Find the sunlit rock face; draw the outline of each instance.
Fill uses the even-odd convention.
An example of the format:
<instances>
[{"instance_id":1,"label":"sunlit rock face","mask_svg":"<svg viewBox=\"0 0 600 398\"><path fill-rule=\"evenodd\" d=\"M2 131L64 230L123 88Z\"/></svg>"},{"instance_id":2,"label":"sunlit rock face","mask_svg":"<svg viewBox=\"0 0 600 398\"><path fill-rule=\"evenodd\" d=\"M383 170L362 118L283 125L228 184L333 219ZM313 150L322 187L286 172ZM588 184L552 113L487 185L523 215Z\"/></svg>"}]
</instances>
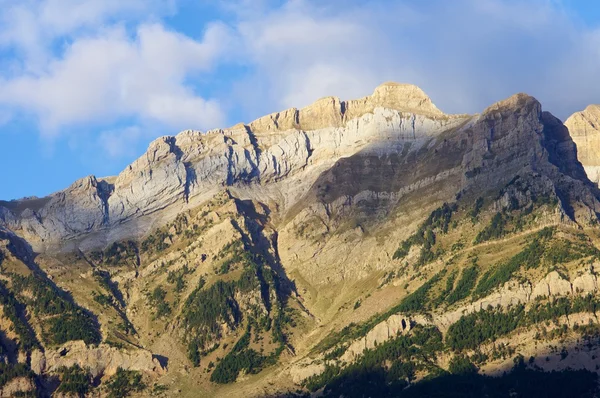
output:
<instances>
[{"instance_id":1,"label":"sunlit rock face","mask_svg":"<svg viewBox=\"0 0 600 398\"><path fill-rule=\"evenodd\" d=\"M600 105L589 105L585 110L575 113L566 120L565 125L569 130L571 136L577 147L577 152L578 158L583 165L589 179L597 184L600 182Z\"/></svg>"}]
</instances>

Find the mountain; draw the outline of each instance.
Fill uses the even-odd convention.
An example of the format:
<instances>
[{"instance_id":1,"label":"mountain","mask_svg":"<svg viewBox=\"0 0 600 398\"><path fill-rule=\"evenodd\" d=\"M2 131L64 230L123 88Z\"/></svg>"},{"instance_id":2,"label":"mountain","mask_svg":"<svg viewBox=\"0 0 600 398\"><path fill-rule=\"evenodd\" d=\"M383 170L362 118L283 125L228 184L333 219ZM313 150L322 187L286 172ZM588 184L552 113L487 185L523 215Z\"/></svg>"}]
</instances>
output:
<instances>
[{"instance_id":1,"label":"mountain","mask_svg":"<svg viewBox=\"0 0 600 398\"><path fill-rule=\"evenodd\" d=\"M316 391L332 396L426 396L434 391L479 396L495 391L502 397L514 392L525 396L593 396L597 391L598 291L600 190L590 179L594 132L583 127L593 112L571 117L565 126L527 94L517 94L474 115L447 115L440 111L419 87L386 82L365 98L347 101L328 96L307 107L272 114L245 125L206 132L188 131L154 140L146 153L114 178L87 177L48 197L0 202L0 284L3 314L0 318L0 356L5 377L0 375L2 394L25 392L72 394L195 396L298 396Z\"/></svg>"},{"instance_id":2,"label":"mountain","mask_svg":"<svg viewBox=\"0 0 600 398\"><path fill-rule=\"evenodd\" d=\"M566 120L565 125L569 130L573 140L577 144L578 150L578 157L583 165L590 180L596 183L600 183L600 148L599 144L600 136L600 105L590 105L583 111L575 113Z\"/></svg>"}]
</instances>

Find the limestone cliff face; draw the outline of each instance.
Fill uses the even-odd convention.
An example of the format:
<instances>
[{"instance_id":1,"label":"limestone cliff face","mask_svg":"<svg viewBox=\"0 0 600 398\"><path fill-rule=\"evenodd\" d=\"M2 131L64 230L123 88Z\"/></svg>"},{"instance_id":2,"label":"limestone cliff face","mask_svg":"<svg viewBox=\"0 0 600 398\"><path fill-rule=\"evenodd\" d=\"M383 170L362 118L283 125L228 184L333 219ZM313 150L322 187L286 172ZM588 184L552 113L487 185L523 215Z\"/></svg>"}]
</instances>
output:
<instances>
[{"instance_id":1,"label":"limestone cliff face","mask_svg":"<svg viewBox=\"0 0 600 398\"><path fill-rule=\"evenodd\" d=\"M229 129L209 131L205 134L195 131L185 131L176 136L161 137L150 144L148 151L115 178L99 180L92 176L81 179L65 190L31 204L27 201L9 202L0 207L0 220L23 236L38 250L44 250L91 232L100 231L87 245L99 245L136 233L143 233L147 228L142 217L164 209L163 216L191 207L211 197L221 186L235 186L247 196L277 197L284 209L293 205L297 197L313 183L320 173L333 165L335 161L366 149L377 155L398 151L407 142L413 143L413 150L417 150L426 140L461 124L468 117L444 115L418 87L388 83L377 88L373 95L359 100L343 102L336 98L324 98L303 109L292 109L261 118L247 125L237 125Z\"/></svg>"},{"instance_id":2,"label":"limestone cliff face","mask_svg":"<svg viewBox=\"0 0 600 398\"><path fill-rule=\"evenodd\" d=\"M577 145L578 158L583 165L590 180L596 183L600 183L600 105L590 105L583 111L574 114L566 120L565 125L568 128L573 140Z\"/></svg>"},{"instance_id":3,"label":"limestone cliff face","mask_svg":"<svg viewBox=\"0 0 600 398\"><path fill-rule=\"evenodd\" d=\"M438 200L447 201L457 194L491 189L506 183L517 174L539 173L547 189L569 200L572 184L579 185L584 204L582 212L566 203L568 217L575 218L579 214L589 218L597 200L582 187L587 180L577 159L574 144L563 125L551 115L542 111L538 101L522 93L491 106L479 115L444 115L418 87L404 84L387 83L377 87L372 95L358 100L342 101L333 97L324 98L302 109L291 109L263 117L247 125L239 124L227 129L206 132L185 131L175 136L160 137L151 143L146 153L114 178L100 179L92 176L81 179L65 190L42 199L0 203L0 221L23 237L38 251L98 247L114 241L144 234L152 228L173 218L180 212L204 202L225 186L231 188L239 197L275 203L283 218L292 219L305 209L320 212L323 203L337 207L351 201L387 199L393 204L408 194L442 184L436 195Z\"/></svg>"}]
</instances>

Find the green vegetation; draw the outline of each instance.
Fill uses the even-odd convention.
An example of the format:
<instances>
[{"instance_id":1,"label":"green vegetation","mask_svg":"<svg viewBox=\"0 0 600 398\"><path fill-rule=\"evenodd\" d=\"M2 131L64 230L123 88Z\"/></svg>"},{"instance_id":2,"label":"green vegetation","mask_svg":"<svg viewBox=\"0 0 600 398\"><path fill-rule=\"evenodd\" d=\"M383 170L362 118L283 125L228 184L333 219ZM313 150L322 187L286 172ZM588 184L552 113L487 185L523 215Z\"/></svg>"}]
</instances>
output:
<instances>
[{"instance_id":1,"label":"green vegetation","mask_svg":"<svg viewBox=\"0 0 600 398\"><path fill-rule=\"evenodd\" d=\"M19 377L24 377L33 378L34 374L26 364L19 363L15 364L8 364L0 361L0 389L13 379Z\"/></svg>"},{"instance_id":2,"label":"green vegetation","mask_svg":"<svg viewBox=\"0 0 600 398\"><path fill-rule=\"evenodd\" d=\"M469 358L463 355L457 355L452 358L449 364L449 372L452 374L457 375L474 374L478 372L477 368L469 359Z\"/></svg>"},{"instance_id":3,"label":"green vegetation","mask_svg":"<svg viewBox=\"0 0 600 398\"><path fill-rule=\"evenodd\" d=\"M176 286L174 288L177 293L181 293L185 289L186 285L185 276L194 272L185 264L183 267L178 270L174 271L169 271L167 277L167 282Z\"/></svg>"},{"instance_id":4,"label":"green vegetation","mask_svg":"<svg viewBox=\"0 0 600 398\"><path fill-rule=\"evenodd\" d=\"M76 395L76 396L83 397L88 393L92 384L92 377L88 370L84 370L79 365L75 364L70 367L61 367L58 371L60 378L60 384L57 390L60 393Z\"/></svg>"},{"instance_id":5,"label":"green vegetation","mask_svg":"<svg viewBox=\"0 0 600 398\"><path fill-rule=\"evenodd\" d=\"M205 290L200 287L194 290L190 295L184 304L182 316L184 324L189 331L193 330L199 332L206 332L218 337L220 330L219 322L222 321L228 322L230 327L234 328L239 321L241 316L237 303L234 298L235 288L235 283L218 281Z\"/></svg>"},{"instance_id":6,"label":"green vegetation","mask_svg":"<svg viewBox=\"0 0 600 398\"><path fill-rule=\"evenodd\" d=\"M453 304L468 297L475 286L477 280L478 274L478 266L475 259L472 265L462 271L461 277L457 284L455 289L448 295L446 300L449 305Z\"/></svg>"},{"instance_id":7,"label":"green vegetation","mask_svg":"<svg viewBox=\"0 0 600 398\"><path fill-rule=\"evenodd\" d=\"M393 311L392 313L404 312L411 313L423 311L429 307L429 302L428 298L429 292L433 286L441 280L447 271L443 270L435 275L416 290L404 298L399 305L395 306L391 311Z\"/></svg>"},{"instance_id":8,"label":"green vegetation","mask_svg":"<svg viewBox=\"0 0 600 398\"><path fill-rule=\"evenodd\" d=\"M161 252L165 250L171 246L172 238L173 237L170 233L166 231L166 227L163 229L158 229L144 240L142 242L141 247L142 251L146 253Z\"/></svg>"},{"instance_id":9,"label":"green vegetation","mask_svg":"<svg viewBox=\"0 0 600 398\"><path fill-rule=\"evenodd\" d=\"M35 274L25 277L13 273L13 290L21 292L27 291L31 294L23 297L24 301L34 314L42 319L44 340L52 344L62 344L67 341L76 340L83 340L88 344L97 344L102 340L98 325L94 317L76 304L67 294L53 285L44 277Z\"/></svg>"},{"instance_id":10,"label":"green vegetation","mask_svg":"<svg viewBox=\"0 0 600 398\"><path fill-rule=\"evenodd\" d=\"M455 269L448 275L444 289L442 291L435 301L434 305L440 305L448 296L453 290L454 288L454 283L455 283L458 272L459 271Z\"/></svg>"},{"instance_id":11,"label":"green vegetation","mask_svg":"<svg viewBox=\"0 0 600 398\"><path fill-rule=\"evenodd\" d=\"M469 217L470 216L473 223L475 223L483 207L484 201L483 197L479 197L476 201L474 205L474 206L469 213Z\"/></svg>"},{"instance_id":12,"label":"green vegetation","mask_svg":"<svg viewBox=\"0 0 600 398\"><path fill-rule=\"evenodd\" d=\"M334 350L339 350L343 343L365 336L374 326L383 321L393 314L404 312L412 313L417 312L421 312L429 308L430 304L429 299L429 293L432 287L443 279L447 271L444 269L435 275L411 294L407 296L397 305L383 313L374 315L368 320L360 324L351 323L338 332L331 333L315 346L313 352L326 352L337 346Z\"/></svg>"},{"instance_id":13,"label":"green vegetation","mask_svg":"<svg viewBox=\"0 0 600 398\"><path fill-rule=\"evenodd\" d=\"M555 232L555 228L551 227L546 227L535 234L531 240L523 250L508 260L485 273L480 280L475 291L475 297L483 297L487 295L495 288L500 286L509 281L516 272L523 267L526 269L534 269L539 267L543 263L554 265L586 257L593 256L600 259L600 251L590 243L580 238L576 241L571 241L564 239L553 239Z\"/></svg>"},{"instance_id":14,"label":"green vegetation","mask_svg":"<svg viewBox=\"0 0 600 398\"><path fill-rule=\"evenodd\" d=\"M157 229L143 240L141 244L141 248L142 252L150 254L155 253L159 253L170 247L173 243L174 235L169 231L174 231L176 236L183 234L187 239L198 235L199 233L198 227L195 223L192 230L188 229L189 222L187 217L184 213L180 213L175 219L174 221L161 228Z\"/></svg>"},{"instance_id":15,"label":"green vegetation","mask_svg":"<svg viewBox=\"0 0 600 398\"><path fill-rule=\"evenodd\" d=\"M187 339L189 359L197 366L200 361L200 357L215 346L215 340L221 337L221 323L226 322L230 329L235 329L242 320L242 314L235 297L236 293L245 294L254 291L259 291L264 304L271 314L271 318L265 318L258 306L248 308L244 315L250 321L254 319L259 321L260 327L271 331L274 341L279 343L278 354L287 342L283 330L285 324L290 322L291 318L283 308L279 294L278 278L274 271L265 266L266 260L260 255L254 254L246 248L242 252L240 243L231 243L225 256L243 267L239 279L232 281L217 281L206 289L203 278L200 283L188 297L182 308L182 323L185 329L192 338ZM256 358L249 352L239 353L240 357L254 364ZM275 293L276 300L272 302L272 293Z\"/></svg>"},{"instance_id":16,"label":"green vegetation","mask_svg":"<svg viewBox=\"0 0 600 398\"><path fill-rule=\"evenodd\" d=\"M171 308L169 304L166 300L167 293L161 286L157 286L152 292L149 298L150 302L154 308L156 308L155 314L156 318L161 318L171 313Z\"/></svg>"},{"instance_id":17,"label":"green vegetation","mask_svg":"<svg viewBox=\"0 0 600 398\"><path fill-rule=\"evenodd\" d=\"M455 323L450 326L446 338L446 342L449 347L455 350L474 349L486 341L493 341L499 337L507 334L514 330L518 327L520 320L524 315L524 307L521 305L510 309L506 313L499 310L484 310L463 316Z\"/></svg>"},{"instance_id":18,"label":"green vegetation","mask_svg":"<svg viewBox=\"0 0 600 398\"><path fill-rule=\"evenodd\" d=\"M125 370L119 367L116 372L108 381L106 385L108 392L108 398L123 398L127 397L134 392L139 392L145 389L147 387L143 382L141 373L137 371Z\"/></svg>"},{"instance_id":19,"label":"green vegetation","mask_svg":"<svg viewBox=\"0 0 600 398\"><path fill-rule=\"evenodd\" d=\"M99 285L112 295L112 297L118 301L118 303L124 306L123 298L121 293L116 283L114 283L111 279L110 273L104 270L94 269L93 274L94 278L99 284Z\"/></svg>"},{"instance_id":20,"label":"green vegetation","mask_svg":"<svg viewBox=\"0 0 600 398\"><path fill-rule=\"evenodd\" d=\"M422 246L416 266L424 265L436 259L440 253L432 250L436 242L436 235L434 231L444 234L448 232L453 212L456 210L456 205L449 205L445 202L441 207L433 211L414 234L401 243L399 247L393 255L393 259L401 259L405 257L413 246Z\"/></svg>"},{"instance_id":21,"label":"green vegetation","mask_svg":"<svg viewBox=\"0 0 600 398\"><path fill-rule=\"evenodd\" d=\"M492 218L489 225L485 227L477 234L473 243L477 244L494 239L497 239L505 235L506 231L507 221L507 217L503 213L497 212Z\"/></svg>"},{"instance_id":22,"label":"green vegetation","mask_svg":"<svg viewBox=\"0 0 600 398\"><path fill-rule=\"evenodd\" d=\"M249 252L245 250L242 241L236 240L226 244L218 254L216 259L222 260L219 265L215 269L215 274L227 274L234 266L240 264L245 266L253 262L252 256Z\"/></svg>"},{"instance_id":23,"label":"green vegetation","mask_svg":"<svg viewBox=\"0 0 600 398\"><path fill-rule=\"evenodd\" d=\"M95 301L104 307L112 307L116 304L115 303L113 296L109 295L108 295L94 291L92 291L92 296Z\"/></svg>"},{"instance_id":24,"label":"green vegetation","mask_svg":"<svg viewBox=\"0 0 600 398\"><path fill-rule=\"evenodd\" d=\"M21 349L28 350L35 348L40 348L40 344L37 339L34 332L25 321L24 307L6 287L5 282L0 280L0 304L3 308L3 315L12 322L15 332L19 338L19 345Z\"/></svg>"},{"instance_id":25,"label":"green vegetation","mask_svg":"<svg viewBox=\"0 0 600 398\"><path fill-rule=\"evenodd\" d=\"M124 265L128 263L135 266L137 265L137 258L138 248L136 243L132 241L127 241L123 242L114 242L103 251L102 252L98 251L92 252L89 255L92 261L111 266L117 266Z\"/></svg>"},{"instance_id":26,"label":"green vegetation","mask_svg":"<svg viewBox=\"0 0 600 398\"><path fill-rule=\"evenodd\" d=\"M595 313L600 306L600 300L591 295L571 298L562 297L544 304L536 302L527 312L523 305L514 306L505 311L498 309L488 309L463 316L455 323L450 326L446 338L447 345L454 350L475 349L483 343L494 341L499 337L507 335L519 327L524 327L548 320L557 320L558 317L582 312L588 312Z\"/></svg>"},{"instance_id":27,"label":"green vegetation","mask_svg":"<svg viewBox=\"0 0 600 398\"><path fill-rule=\"evenodd\" d=\"M346 392L355 391L369 391L369 396L386 396L380 394L391 386L400 391L414 379L417 370L430 369L436 368L433 364L437 352L443 348L442 335L436 327L429 327L417 326L407 335L402 335L382 343L371 350L365 350L361 356L353 363L343 368L332 366L327 367L324 373L307 379L305 385L311 392L325 387L325 396L348 396ZM379 375L375 378L371 378L372 374ZM353 394L349 396L362 396Z\"/></svg>"},{"instance_id":28,"label":"green vegetation","mask_svg":"<svg viewBox=\"0 0 600 398\"><path fill-rule=\"evenodd\" d=\"M246 370L246 373L254 374L260 372L265 364L267 358L248 347L251 335L251 328L249 325L244 334L229 353L217 364L211 376L210 380L215 383L224 384L230 383L235 381L242 370Z\"/></svg>"}]
</instances>

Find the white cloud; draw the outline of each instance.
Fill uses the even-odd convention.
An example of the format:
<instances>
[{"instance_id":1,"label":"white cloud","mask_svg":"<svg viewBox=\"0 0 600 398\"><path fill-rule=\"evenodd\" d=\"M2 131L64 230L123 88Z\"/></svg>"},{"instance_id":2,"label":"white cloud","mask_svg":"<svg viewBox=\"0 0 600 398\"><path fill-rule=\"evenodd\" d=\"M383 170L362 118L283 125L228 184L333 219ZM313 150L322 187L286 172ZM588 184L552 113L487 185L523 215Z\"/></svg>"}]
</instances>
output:
<instances>
[{"instance_id":1,"label":"white cloud","mask_svg":"<svg viewBox=\"0 0 600 398\"><path fill-rule=\"evenodd\" d=\"M145 24L139 26L134 37L129 37L124 28L114 27L102 31L95 35L77 39L66 48L62 57L51 61L43 73L33 75L27 74L2 82L3 89L0 93L0 103L26 110L32 111L40 117L42 132L47 135L57 135L62 127L80 123L101 122L131 117L160 122L171 129L216 127L224 122L224 116L216 100L207 100L196 94L185 82L189 76L210 70L223 55L221 43L228 43L229 30L222 24L208 25L201 42L166 29L161 24Z\"/></svg>"},{"instance_id":2,"label":"white cloud","mask_svg":"<svg viewBox=\"0 0 600 398\"><path fill-rule=\"evenodd\" d=\"M173 12L175 8L173 1L148 0L4 0L0 5L3 9L0 13L0 46L14 48L22 57L22 68L28 71L39 72L47 61L52 58L52 48L55 40L70 41L74 35L93 31L119 19L131 21L140 18L147 19L155 14L160 15L166 12Z\"/></svg>"},{"instance_id":3,"label":"white cloud","mask_svg":"<svg viewBox=\"0 0 600 398\"><path fill-rule=\"evenodd\" d=\"M538 97L548 109L563 117L591 102L600 102L600 31L579 24L571 11L556 0L511 1L507 0L434 0L430 2L333 0L326 2L313 0L261 1L231 0L222 3L230 21L208 24L201 38L188 37L161 23L161 16L176 10L176 1L146 0L0 0L0 50L15 51L14 63L4 59L0 65L0 113L10 109L30 113L39 119L42 133L49 138L84 124L136 124L143 127L156 123L168 134L184 128L204 129L223 126L229 122L221 103L233 102L232 109L243 108L249 118L293 106L300 107L328 94L348 99L370 94L375 86L389 79L421 86L441 109L448 112L478 112L493 102L522 90ZM202 92L203 83L212 78L232 82L232 88L210 96ZM218 69L222 66L242 66L251 71L239 76ZM114 141L119 129L100 134L103 142ZM125 131L126 140L148 138Z\"/></svg>"},{"instance_id":4,"label":"white cloud","mask_svg":"<svg viewBox=\"0 0 600 398\"><path fill-rule=\"evenodd\" d=\"M303 106L326 94L352 98L369 94L377 84L390 80L417 84L427 92L441 109L450 112L479 112L490 104L518 92L528 92L541 100L545 108L563 118L591 102L600 102L600 30L595 30L577 20L576 13L566 7L569 3L547 0L512 1L504 0L469 0L418 2L399 1L375 2L321 2L305 0L291 0L263 15L241 16L237 28L255 72L250 79L239 84L245 102L263 105L248 110L253 116L291 106ZM262 103L252 98L268 98Z\"/></svg>"}]
</instances>

